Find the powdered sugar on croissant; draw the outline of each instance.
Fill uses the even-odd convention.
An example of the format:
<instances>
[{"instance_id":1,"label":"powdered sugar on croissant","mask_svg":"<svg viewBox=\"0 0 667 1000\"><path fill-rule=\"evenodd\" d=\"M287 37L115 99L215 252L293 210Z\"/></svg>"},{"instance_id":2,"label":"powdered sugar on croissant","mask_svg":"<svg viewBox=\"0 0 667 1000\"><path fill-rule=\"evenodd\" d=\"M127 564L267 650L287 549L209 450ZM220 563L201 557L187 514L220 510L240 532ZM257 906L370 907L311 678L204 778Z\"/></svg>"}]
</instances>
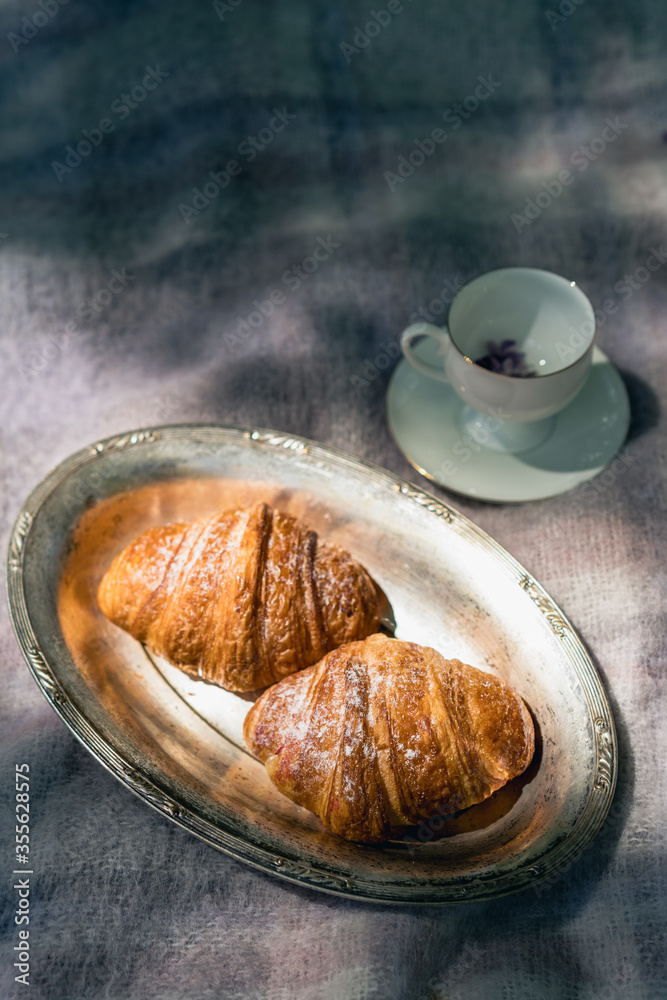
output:
<instances>
[{"instance_id":1,"label":"powdered sugar on croissant","mask_svg":"<svg viewBox=\"0 0 667 1000\"><path fill-rule=\"evenodd\" d=\"M281 681L263 694L246 717L244 736L249 749L265 763L269 777L283 794L316 814L333 832L349 840L375 842L387 839L392 832L430 817L449 814L478 803L525 770L534 754L534 728L529 712L519 696L500 679L455 660L447 661L433 649L376 634L331 652L316 665Z\"/></svg>"},{"instance_id":2,"label":"powdered sugar on croissant","mask_svg":"<svg viewBox=\"0 0 667 1000\"><path fill-rule=\"evenodd\" d=\"M335 647L376 631L387 601L364 568L339 546L324 542L296 518L275 511L260 501L247 508L222 512L187 523L171 524L147 530L118 555L100 583L97 604L107 617L178 667L232 690L243 691L261 688L314 663Z\"/></svg>"}]
</instances>

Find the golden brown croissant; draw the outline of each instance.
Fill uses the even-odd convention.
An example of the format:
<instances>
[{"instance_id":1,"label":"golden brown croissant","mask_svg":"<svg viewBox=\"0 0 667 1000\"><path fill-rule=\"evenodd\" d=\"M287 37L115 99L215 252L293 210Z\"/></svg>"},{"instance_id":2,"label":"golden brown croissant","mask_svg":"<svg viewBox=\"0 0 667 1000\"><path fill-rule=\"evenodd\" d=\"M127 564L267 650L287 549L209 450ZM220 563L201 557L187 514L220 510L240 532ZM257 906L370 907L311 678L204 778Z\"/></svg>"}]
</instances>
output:
<instances>
[{"instance_id":1,"label":"golden brown croissant","mask_svg":"<svg viewBox=\"0 0 667 1000\"><path fill-rule=\"evenodd\" d=\"M534 726L522 699L500 679L455 660L447 661L436 650L376 634L363 641L352 642L324 657L321 662L270 687L256 702L246 718L243 735L250 750L264 762L269 776L281 793L315 813L335 833L349 840L376 842L426 818L449 814L478 803L525 770L534 754Z\"/></svg>"},{"instance_id":2,"label":"golden brown croissant","mask_svg":"<svg viewBox=\"0 0 667 1000\"><path fill-rule=\"evenodd\" d=\"M103 578L98 591L98 606L107 617L178 667L232 690L243 691L261 688L314 663L335 647L377 631L387 600L366 571L343 549L321 540L301 522L260 502L247 508L221 512L187 524L176 523L150 529L137 538L118 555Z\"/></svg>"}]
</instances>

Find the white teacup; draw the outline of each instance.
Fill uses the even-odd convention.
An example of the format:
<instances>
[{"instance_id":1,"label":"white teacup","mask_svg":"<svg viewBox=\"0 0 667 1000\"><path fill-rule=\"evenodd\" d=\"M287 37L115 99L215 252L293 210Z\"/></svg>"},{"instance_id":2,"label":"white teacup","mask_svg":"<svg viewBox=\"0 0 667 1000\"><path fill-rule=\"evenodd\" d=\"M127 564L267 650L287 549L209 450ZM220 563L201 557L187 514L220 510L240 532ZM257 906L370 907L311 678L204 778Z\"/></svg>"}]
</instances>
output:
<instances>
[{"instance_id":1,"label":"white teacup","mask_svg":"<svg viewBox=\"0 0 667 1000\"><path fill-rule=\"evenodd\" d=\"M555 414L571 402L586 382L590 369L595 333L595 312L589 300L574 282L544 270L528 268L504 268L481 275L462 287L450 306L447 331L428 323L414 323L401 334L401 347L406 358L419 372L448 383L472 410L463 415L469 430L485 425L485 441L496 450L519 451L534 447L549 435ZM413 351L412 340L425 335L437 339L444 364L437 367L423 360ZM492 438L489 442L489 417L495 422ZM503 370L488 370L490 364ZM483 413L487 421L478 420Z\"/></svg>"}]
</instances>

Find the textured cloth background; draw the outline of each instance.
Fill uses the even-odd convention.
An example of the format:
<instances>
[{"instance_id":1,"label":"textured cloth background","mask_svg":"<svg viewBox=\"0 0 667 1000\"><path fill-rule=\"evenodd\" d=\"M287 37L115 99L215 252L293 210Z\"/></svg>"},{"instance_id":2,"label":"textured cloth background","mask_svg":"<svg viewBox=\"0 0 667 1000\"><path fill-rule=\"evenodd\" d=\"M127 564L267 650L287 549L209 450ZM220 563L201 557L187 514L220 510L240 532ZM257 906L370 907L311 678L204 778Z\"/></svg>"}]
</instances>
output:
<instances>
[{"instance_id":1,"label":"textured cloth background","mask_svg":"<svg viewBox=\"0 0 667 1000\"><path fill-rule=\"evenodd\" d=\"M32 777L31 997L53 1000L237 1000L588 1000L667 997L665 958L665 598L666 583L664 384L667 376L667 265L644 279L643 262L667 237L666 5L658 0L567 0L550 8L537 1L405 2L382 28L357 35L385 0L241 0L191 5L175 0L76 1L53 10L55 0L5 0L0 5L0 299L2 344L3 546L22 500L38 480L69 453L103 436L160 422L209 421L272 427L331 443L426 485L399 454L385 426L384 397L390 372L373 362L419 308L442 296L442 288L504 264L542 266L576 279L604 313L598 341L625 374L634 419L622 471L572 494L524 506L490 506L447 497L523 562L571 617L599 666L613 705L619 733L621 774L610 818L592 846L552 883L498 902L443 909L369 906L295 888L217 854L146 807L95 762L48 707L21 659L4 606L1 613L3 920L0 997L17 998L27 989L14 981L13 764L28 761ZM437 127L448 137L404 182L384 178ZM575 178L528 225L511 220L566 168ZM186 204L232 159L240 165L221 194ZM494 89L466 119L444 113L473 95L482 76ZM240 325L276 288L286 297L258 327ZM313 273L295 271L319 241L339 243ZM82 142L84 128L96 143L78 164L66 148ZM617 123L616 139L576 153L601 136L607 118ZM256 147L240 144L271 125ZM93 132L106 117L114 131Z\"/></svg>"}]
</instances>

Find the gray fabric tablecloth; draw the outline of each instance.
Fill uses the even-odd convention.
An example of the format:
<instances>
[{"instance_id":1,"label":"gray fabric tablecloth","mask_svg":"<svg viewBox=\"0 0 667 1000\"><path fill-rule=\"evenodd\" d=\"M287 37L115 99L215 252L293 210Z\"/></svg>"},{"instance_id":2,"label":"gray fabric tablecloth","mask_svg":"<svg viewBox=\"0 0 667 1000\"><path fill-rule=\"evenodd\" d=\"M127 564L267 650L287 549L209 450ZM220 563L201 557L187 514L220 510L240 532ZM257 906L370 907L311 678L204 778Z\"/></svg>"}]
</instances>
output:
<instances>
[{"instance_id":1,"label":"gray fabric tablecloth","mask_svg":"<svg viewBox=\"0 0 667 1000\"><path fill-rule=\"evenodd\" d=\"M368 1000L587 1000L667 997L665 958L665 525L665 424L662 414L667 363L667 267L643 273L652 248L664 254L667 190L665 97L667 8L656 0L566 0L550 8L535 2L449 4L242 0L197 4L145 0L99 3L17 0L0 7L0 243L4 545L21 502L37 481L70 452L117 431L164 422L204 421L272 427L338 446L424 484L396 449L383 416L389 372L373 364L414 312L443 296L443 288L500 265L532 265L575 277L602 312L598 341L624 374L634 410L623 471L595 488L524 506L493 506L447 497L526 565L570 616L598 664L615 712L620 742L620 778L612 814L595 843L552 884L495 902L444 909L365 905L290 886L218 854L146 807L95 762L53 713L31 679L12 634L6 607L1 610L3 931L0 997L17 998L29 988L15 981L14 766L27 761L31 776L30 996L55 1000L206 1000ZM447 137L410 173L406 158L439 127ZM284 295L259 321L253 313L278 288ZM564 169L574 178L561 192L555 182ZM318 266L301 265L320 246Z\"/></svg>"}]
</instances>

